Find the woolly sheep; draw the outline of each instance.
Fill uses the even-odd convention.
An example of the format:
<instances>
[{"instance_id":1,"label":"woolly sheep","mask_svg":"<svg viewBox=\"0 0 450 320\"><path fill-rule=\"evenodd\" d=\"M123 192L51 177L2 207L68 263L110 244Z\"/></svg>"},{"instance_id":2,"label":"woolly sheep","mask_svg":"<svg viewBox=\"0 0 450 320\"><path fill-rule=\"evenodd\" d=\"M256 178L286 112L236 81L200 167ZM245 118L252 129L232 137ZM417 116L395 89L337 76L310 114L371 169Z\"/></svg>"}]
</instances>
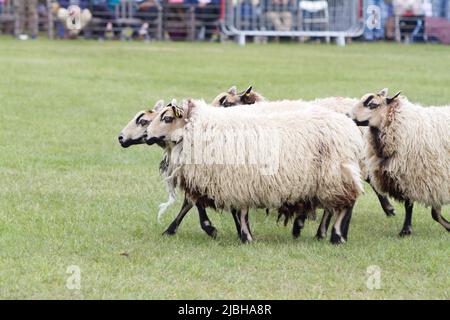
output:
<instances>
[{"instance_id":1,"label":"woolly sheep","mask_svg":"<svg viewBox=\"0 0 450 320\"><path fill-rule=\"evenodd\" d=\"M146 110L138 112L122 131L119 135L118 140L122 147L126 148L130 146L144 143L145 131L148 126L155 118L158 112L164 105L164 100L159 100L152 110ZM253 92L251 87L242 93L238 95L236 86L232 86L227 93L221 93L219 96L225 95L228 100L224 99L219 100L227 107L237 104L250 104L263 99L259 94ZM181 208L177 216L170 224L163 234L167 235L171 235L175 234L183 219L194 205L185 197ZM216 237L217 231L213 226L208 216L204 207L200 204L196 204L199 215L201 228L211 237ZM164 175L166 171L167 161L167 154L166 152L160 165L160 172ZM240 223L237 219L237 212L233 211L233 216L239 236L240 236ZM171 197L167 203L163 204L158 216L175 200ZM165 144L160 141L159 146L165 149ZM174 99L168 106L177 103Z\"/></svg>"},{"instance_id":2,"label":"woolly sheep","mask_svg":"<svg viewBox=\"0 0 450 320\"><path fill-rule=\"evenodd\" d=\"M296 110L288 114L271 112L275 107L273 103L260 103L258 114L246 112L249 108L240 106L233 108L211 108L202 101L194 101L190 100L181 107L165 107L159 113L158 120L151 123L147 129L146 141L150 144L162 141L172 146L169 158L169 166L170 178L168 182L171 188L179 187L186 192L193 201L202 202L206 205L228 210L235 209L241 210L240 215L242 240L252 241L250 230L245 230L248 208L279 208L285 204L303 204L306 211L317 206L332 209L336 215L336 219L331 238L331 243L341 243L345 241L352 208L359 194L363 192L360 176L358 158L362 148L362 140L357 128L348 117L322 108L298 108L299 102L283 102L277 103ZM260 174L261 166L245 158L257 152L262 153L259 145L255 149L254 140L261 136L265 137L264 143L270 154L278 154L278 168L268 175ZM245 128L245 136L250 138L252 142L240 144L238 149L232 149L227 141L229 133L236 133L238 138L246 138L238 131ZM189 159L191 152L200 147L200 151L215 150L207 156L207 163L202 159ZM227 164L223 159L230 154L234 154L237 158L246 159L242 164ZM202 133L201 141L198 141L198 132ZM263 135L272 132L273 136Z\"/></svg>"},{"instance_id":3,"label":"woolly sheep","mask_svg":"<svg viewBox=\"0 0 450 320\"><path fill-rule=\"evenodd\" d=\"M352 111L352 117L358 125L369 126L369 133L365 136L366 142L366 153L369 173L374 186L378 191L389 195L400 201L404 201L406 214L403 227L399 235L404 236L412 233L412 219L413 203L418 202L432 207L432 217L450 232L450 223L441 216L441 207L450 202L450 106L444 107L429 107L425 108L410 102L398 93L393 97L387 97L388 89L383 89L377 94L365 94Z\"/></svg>"},{"instance_id":4,"label":"woolly sheep","mask_svg":"<svg viewBox=\"0 0 450 320\"><path fill-rule=\"evenodd\" d=\"M138 112L121 132L118 137L119 142L123 148L128 148L129 146L141 144L145 143L144 139L146 134L146 130L148 126L156 117L160 109L164 107L164 100L159 100L152 110L145 110ZM182 207L180 210L178 215L164 232L165 235L171 235L175 234L184 217L187 213L194 205L185 197ZM196 204L196 206L199 216L201 228L210 236L214 238L217 234L217 230L212 224L207 215L205 208L200 205ZM167 154L166 151L160 164L160 170L163 175L165 174L167 162ZM167 147L163 141L157 144L164 149ZM167 206L175 200L171 198L166 206ZM174 100L167 105L170 106L176 103Z\"/></svg>"}]
</instances>

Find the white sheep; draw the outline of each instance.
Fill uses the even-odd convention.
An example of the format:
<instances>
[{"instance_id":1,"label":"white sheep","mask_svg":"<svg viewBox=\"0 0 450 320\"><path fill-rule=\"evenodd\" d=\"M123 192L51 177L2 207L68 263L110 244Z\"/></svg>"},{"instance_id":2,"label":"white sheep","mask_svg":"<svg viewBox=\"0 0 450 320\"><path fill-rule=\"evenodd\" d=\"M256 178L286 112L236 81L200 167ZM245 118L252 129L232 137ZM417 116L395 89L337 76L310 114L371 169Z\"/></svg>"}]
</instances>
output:
<instances>
[{"instance_id":1,"label":"white sheep","mask_svg":"<svg viewBox=\"0 0 450 320\"><path fill-rule=\"evenodd\" d=\"M352 117L358 125L369 126L369 133L365 136L366 142L366 153L369 175L374 186L378 191L389 195L400 201L405 201L406 214L404 224L400 236L412 234L412 217L413 203L418 202L432 207L432 217L450 232L450 223L441 216L441 207L450 202L450 106L444 107L429 107L425 108L410 102L398 93L393 97L387 97L387 88L376 94L365 94L352 111Z\"/></svg>"},{"instance_id":2,"label":"white sheep","mask_svg":"<svg viewBox=\"0 0 450 320\"><path fill-rule=\"evenodd\" d=\"M259 113L245 111L251 108L239 106L234 108L211 108L202 101L189 101L180 107L163 108L159 113L157 121L153 121L147 129L147 143L152 144L161 141L172 145L169 160L170 185L179 187L186 192L193 201L200 201L207 205L230 210L235 209L241 210L240 216L242 240L252 241L250 230L245 230L248 208L279 208L286 204L302 204L305 210L317 207L331 208L337 216L330 241L334 243L341 243L345 241L352 208L359 194L363 192L360 176L358 158L362 148L362 140L358 129L348 117L322 108L299 108L299 102L259 103ZM292 112L273 112L284 107ZM270 171L263 174L262 169Z\"/></svg>"}]
</instances>

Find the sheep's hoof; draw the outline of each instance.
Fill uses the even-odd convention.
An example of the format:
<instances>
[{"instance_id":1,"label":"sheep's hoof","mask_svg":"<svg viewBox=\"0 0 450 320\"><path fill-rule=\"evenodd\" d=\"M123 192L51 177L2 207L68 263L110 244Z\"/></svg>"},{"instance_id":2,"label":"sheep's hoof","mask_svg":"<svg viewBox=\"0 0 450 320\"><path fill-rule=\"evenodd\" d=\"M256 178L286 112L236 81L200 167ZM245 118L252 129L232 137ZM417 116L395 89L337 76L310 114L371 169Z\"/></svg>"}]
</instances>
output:
<instances>
[{"instance_id":1,"label":"sheep's hoof","mask_svg":"<svg viewBox=\"0 0 450 320\"><path fill-rule=\"evenodd\" d=\"M214 239L217 237L217 229L215 227L211 226L206 226L202 229L207 233L207 235Z\"/></svg>"},{"instance_id":2,"label":"sheep's hoof","mask_svg":"<svg viewBox=\"0 0 450 320\"><path fill-rule=\"evenodd\" d=\"M243 233L240 238L241 242L244 244L249 243L253 241L253 239L251 235L246 235L248 234Z\"/></svg>"},{"instance_id":3,"label":"sheep's hoof","mask_svg":"<svg viewBox=\"0 0 450 320\"><path fill-rule=\"evenodd\" d=\"M320 241L326 238L326 233L325 235L318 233L315 235L315 239L319 241Z\"/></svg>"},{"instance_id":4,"label":"sheep's hoof","mask_svg":"<svg viewBox=\"0 0 450 320\"><path fill-rule=\"evenodd\" d=\"M161 234L164 236L171 236L176 234L176 229L174 229L174 230L169 228Z\"/></svg>"},{"instance_id":5,"label":"sheep's hoof","mask_svg":"<svg viewBox=\"0 0 450 320\"><path fill-rule=\"evenodd\" d=\"M332 244L337 245L345 243L345 241L344 237L341 236L334 232L333 232L331 236L330 241Z\"/></svg>"},{"instance_id":6,"label":"sheep's hoof","mask_svg":"<svg viewBox=\"0 0 450 320\"><path fill-rule=\"evenodd\" d=\"M385 211L387 217L391 217L396 215L395 209L389 209Z\"/></svg>"},{"instance_id":7,"label":"sheep's hoof","mask_svg":"<svg viewBox=\"0 0 450 320\"><path fill-rule=\"evenodd\" d=\"M406 227L408 228L403 228L399 234L400 237L403 237L408 236L412 234L412 230L411 227Z\"/></svg>"},{"instance_id":8,"label":"sheep's hoof","mask_svg":"<svg viewBox=\"0 0 450 320\"><path fill-rule=\"evenodd\" d=\"M295 239L299 238L302 229L299 227L294 227L292 231L292 234L294 238Z\"/></svg>"}]
</instances>

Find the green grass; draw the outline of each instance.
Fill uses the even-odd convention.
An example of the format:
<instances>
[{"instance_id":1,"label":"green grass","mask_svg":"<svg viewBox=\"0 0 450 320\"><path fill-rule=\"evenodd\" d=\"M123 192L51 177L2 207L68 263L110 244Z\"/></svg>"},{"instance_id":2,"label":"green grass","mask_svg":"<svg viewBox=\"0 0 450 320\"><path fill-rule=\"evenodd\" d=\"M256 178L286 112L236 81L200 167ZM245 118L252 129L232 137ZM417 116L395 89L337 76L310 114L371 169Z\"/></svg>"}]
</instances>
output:
<instances>
[{"instance_id":1,"label":"green grass","mask_svg":"<svg viewBox=\"0 0 450 320\"><path fill-rule=\"evenodd\" d=\"M400 90L412 100L428 105L450 104L450 47L382 44L354 44L344 48L324 45L252 45L242 48L232 44L142 43L67 41L47 41L21 42L1 37L0 45L0 298L90 299L97 298L195 299L208 298L279 299L359 299L450 298L450 263L449 234L431 218L429 210L417 205L414 212L413 237L402 239L398 238L404 215L401 205L396 204L397 217L385 218L372 191L366 187L367 194L359 199L352 221L348 243L339 247L313 239L318 222L309 221L300 239L293 241L289 229L275 223L275 217L253 212L250 217L256 241L249 245L240 245L230 215L207 211L219 232L216 240L209 239L199 227L195 211L188 215L176 236L169 238L160 235L177 212L181 200L164 216L162 226L156 220L157 205L167 198L157 168L162 153L160 149L143 146L121 149L116 140L117 134L136 112L162 98L202 97L208 100L235 83L240 88L251 84L268 98L312 98L330 96L358 96L388 86L392 91ZM70 264L81 267L81 290L66 289L67 268ZM381 289L369 290L366 286L366 268L372 265L381 267ZM442 212L449 218L447 206Z\"/></svg>"}]
</instances>

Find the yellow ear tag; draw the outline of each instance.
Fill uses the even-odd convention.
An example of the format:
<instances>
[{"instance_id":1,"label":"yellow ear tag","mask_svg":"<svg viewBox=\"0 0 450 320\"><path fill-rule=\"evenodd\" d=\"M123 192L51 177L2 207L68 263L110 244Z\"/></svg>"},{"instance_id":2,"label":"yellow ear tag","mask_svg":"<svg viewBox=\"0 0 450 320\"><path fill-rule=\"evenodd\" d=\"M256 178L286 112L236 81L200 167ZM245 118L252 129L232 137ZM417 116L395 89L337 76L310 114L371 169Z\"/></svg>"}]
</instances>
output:
<instances>
[{"instance_id":1,"label":"yellow ear tag","mask_svg":"<svg viewBox=\"0 0 450 320\"><path fill-rule=\"evenodd\" d=\"M245 96L248 96L246 97L250 96L250 93L246 93Z\"/></svg>"},{"instance_id":2,"label":"yellow ear tag","mask_svg":"<svg viewBox=\"0 0 450 320\"><path fill-rule=\"evenodd\" d=\"M175 108L175 116L178 118L180 118L180 114L178 109Z\"/></svg>"}]
</instances>

